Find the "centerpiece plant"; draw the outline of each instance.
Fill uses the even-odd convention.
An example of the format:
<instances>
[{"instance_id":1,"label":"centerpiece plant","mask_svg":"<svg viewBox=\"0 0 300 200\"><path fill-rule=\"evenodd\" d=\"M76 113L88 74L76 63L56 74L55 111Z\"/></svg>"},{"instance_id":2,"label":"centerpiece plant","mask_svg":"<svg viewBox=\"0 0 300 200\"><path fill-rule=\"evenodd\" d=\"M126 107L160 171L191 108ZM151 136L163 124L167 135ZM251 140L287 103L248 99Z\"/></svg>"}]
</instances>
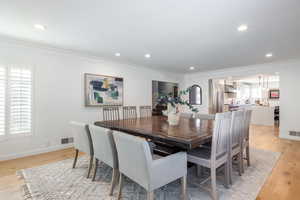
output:
<instances>
[{"instance_id":1,"label":"centerpiece plant","mask_svg":"<svg viewBox=\"0 0 300 200\"><path fill-rule=\"evenodd\" d=\"M190 89L190 88L185 89L187 90L180 90L177 97L174 97L172 93L171 93L167 95L161 95L158 99L158 103L167 105L167 111L163 112L168 116L168 121L170 125L178 125L179 121L180 113L180 106L187 106L192 112L197 113L198 111L198 109L194 107L190 104L188 100L184 100L184 98L183 97L189 93Z\"/></svg>"}]
</instances>

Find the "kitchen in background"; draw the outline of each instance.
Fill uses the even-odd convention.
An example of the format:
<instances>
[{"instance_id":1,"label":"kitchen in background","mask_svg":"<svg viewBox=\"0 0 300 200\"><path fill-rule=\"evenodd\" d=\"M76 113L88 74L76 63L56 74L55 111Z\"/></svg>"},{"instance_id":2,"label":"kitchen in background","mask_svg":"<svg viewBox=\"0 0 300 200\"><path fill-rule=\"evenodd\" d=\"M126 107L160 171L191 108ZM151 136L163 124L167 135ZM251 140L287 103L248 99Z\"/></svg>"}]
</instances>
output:
<instances>
[{"instance_id":1,"label":"kitchen in background","mask_svg":"<svg viewBox=\"0 0 300 200\"><path fill-rule=\"evenodd\" d=\"M209 80L210 96L210 112L213 113L227 111L232 111L242 109L249 109L253 110L251 124L272 126L275 125L279 125L280 116L279 115L280 106L279 103L280 94L279 87L280 79L278 74L270 75L264 74L260 74L260 75L244 77L226 77L228 78Z\"/></svg>"}]
</instances>

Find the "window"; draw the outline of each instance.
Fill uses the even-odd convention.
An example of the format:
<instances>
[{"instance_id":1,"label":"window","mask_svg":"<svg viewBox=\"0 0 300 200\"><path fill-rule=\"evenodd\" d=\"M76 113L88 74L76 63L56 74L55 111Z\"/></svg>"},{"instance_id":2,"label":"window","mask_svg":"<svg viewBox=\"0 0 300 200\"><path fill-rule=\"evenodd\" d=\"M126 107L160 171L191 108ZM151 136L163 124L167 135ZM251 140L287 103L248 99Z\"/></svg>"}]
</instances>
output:
<instances>
[{"instance_id":1,"label":"window","mask_svg":"<svg viewBox=\"0 0 300 200\"><path fill-rule=\"evenodd\" d=\"M242 83L240 84L239 84L237 92L237 99L244 100L246 100L250 98L251 96L250 86L248 84L244 84Z\"/></svg>"},{"instance_id":2,"label":"window","mask_svg":"<svg viewBox=\"0 0 300 200\"><path fill-rule=\"evenodd\" d=\"M32 134L32 82L33 84L32 75L32 70L28 68L16 67L8 67L0 66L0 137L8 137L13 135L17 135Z\"/></svg>"}]
</instances>

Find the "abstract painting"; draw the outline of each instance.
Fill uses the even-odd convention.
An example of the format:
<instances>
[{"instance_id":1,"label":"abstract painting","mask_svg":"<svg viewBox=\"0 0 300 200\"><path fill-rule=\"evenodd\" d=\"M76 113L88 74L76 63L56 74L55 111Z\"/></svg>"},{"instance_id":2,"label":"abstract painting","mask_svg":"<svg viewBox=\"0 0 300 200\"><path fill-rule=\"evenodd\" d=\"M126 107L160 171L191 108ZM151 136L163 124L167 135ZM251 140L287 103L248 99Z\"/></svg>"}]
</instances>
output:
<instances>
[{"instance_id":1,"label":"abstract painting","mask_svg":"<svg viewBox=\"0 0 300 200\"><path fill-rule=\"evenodd\" d=\"M85 105L88 106L122 106L123 104L123 78L107 76L102 75L90 74L85 74Z\"/></svg>"}]
</instances>

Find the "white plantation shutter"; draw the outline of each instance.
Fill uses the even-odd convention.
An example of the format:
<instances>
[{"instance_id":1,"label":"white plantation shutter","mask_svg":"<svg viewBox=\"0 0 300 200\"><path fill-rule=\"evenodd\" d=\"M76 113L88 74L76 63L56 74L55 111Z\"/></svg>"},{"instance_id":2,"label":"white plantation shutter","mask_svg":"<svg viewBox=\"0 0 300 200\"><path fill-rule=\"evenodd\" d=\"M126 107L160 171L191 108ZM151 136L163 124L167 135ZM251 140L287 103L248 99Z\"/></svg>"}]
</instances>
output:
<instances>
[{"instance_id":1,"label":"white plantation shutter","mask_svg":"<svg viewBox=\"0 0 300 200\"><path fill-rule=\"evenodd\" d=\"M9 80L8 84L9 96L9 134L27 134L31 133L32 125L32 73L30 69L13 67L9 71Z\"/></svg>"},{"instance_id":2,"label":"white plantation shutter","mask_svg":"<svg viewBox=\"0 0 300 200\"><path fill-rule=\"evenodd\" d=\"M0 65L0 139L16 135L32 134L32 94L33 76L31 68L17 67L11 67Z\"/></svg>"},{"instance_id":3,"label":"white plantation shutter","mask_svg":"<svg viewBox=\"0 0 300 200\"><path fill-rule=\"evenodd\" d=\"M6 125L6 109L5 107L6 97L5 93L6 95L6 68L2 66L0 66L0 136L4 136L5 134L6 128L5 123Z\"/></svg>"}]
</instances>

